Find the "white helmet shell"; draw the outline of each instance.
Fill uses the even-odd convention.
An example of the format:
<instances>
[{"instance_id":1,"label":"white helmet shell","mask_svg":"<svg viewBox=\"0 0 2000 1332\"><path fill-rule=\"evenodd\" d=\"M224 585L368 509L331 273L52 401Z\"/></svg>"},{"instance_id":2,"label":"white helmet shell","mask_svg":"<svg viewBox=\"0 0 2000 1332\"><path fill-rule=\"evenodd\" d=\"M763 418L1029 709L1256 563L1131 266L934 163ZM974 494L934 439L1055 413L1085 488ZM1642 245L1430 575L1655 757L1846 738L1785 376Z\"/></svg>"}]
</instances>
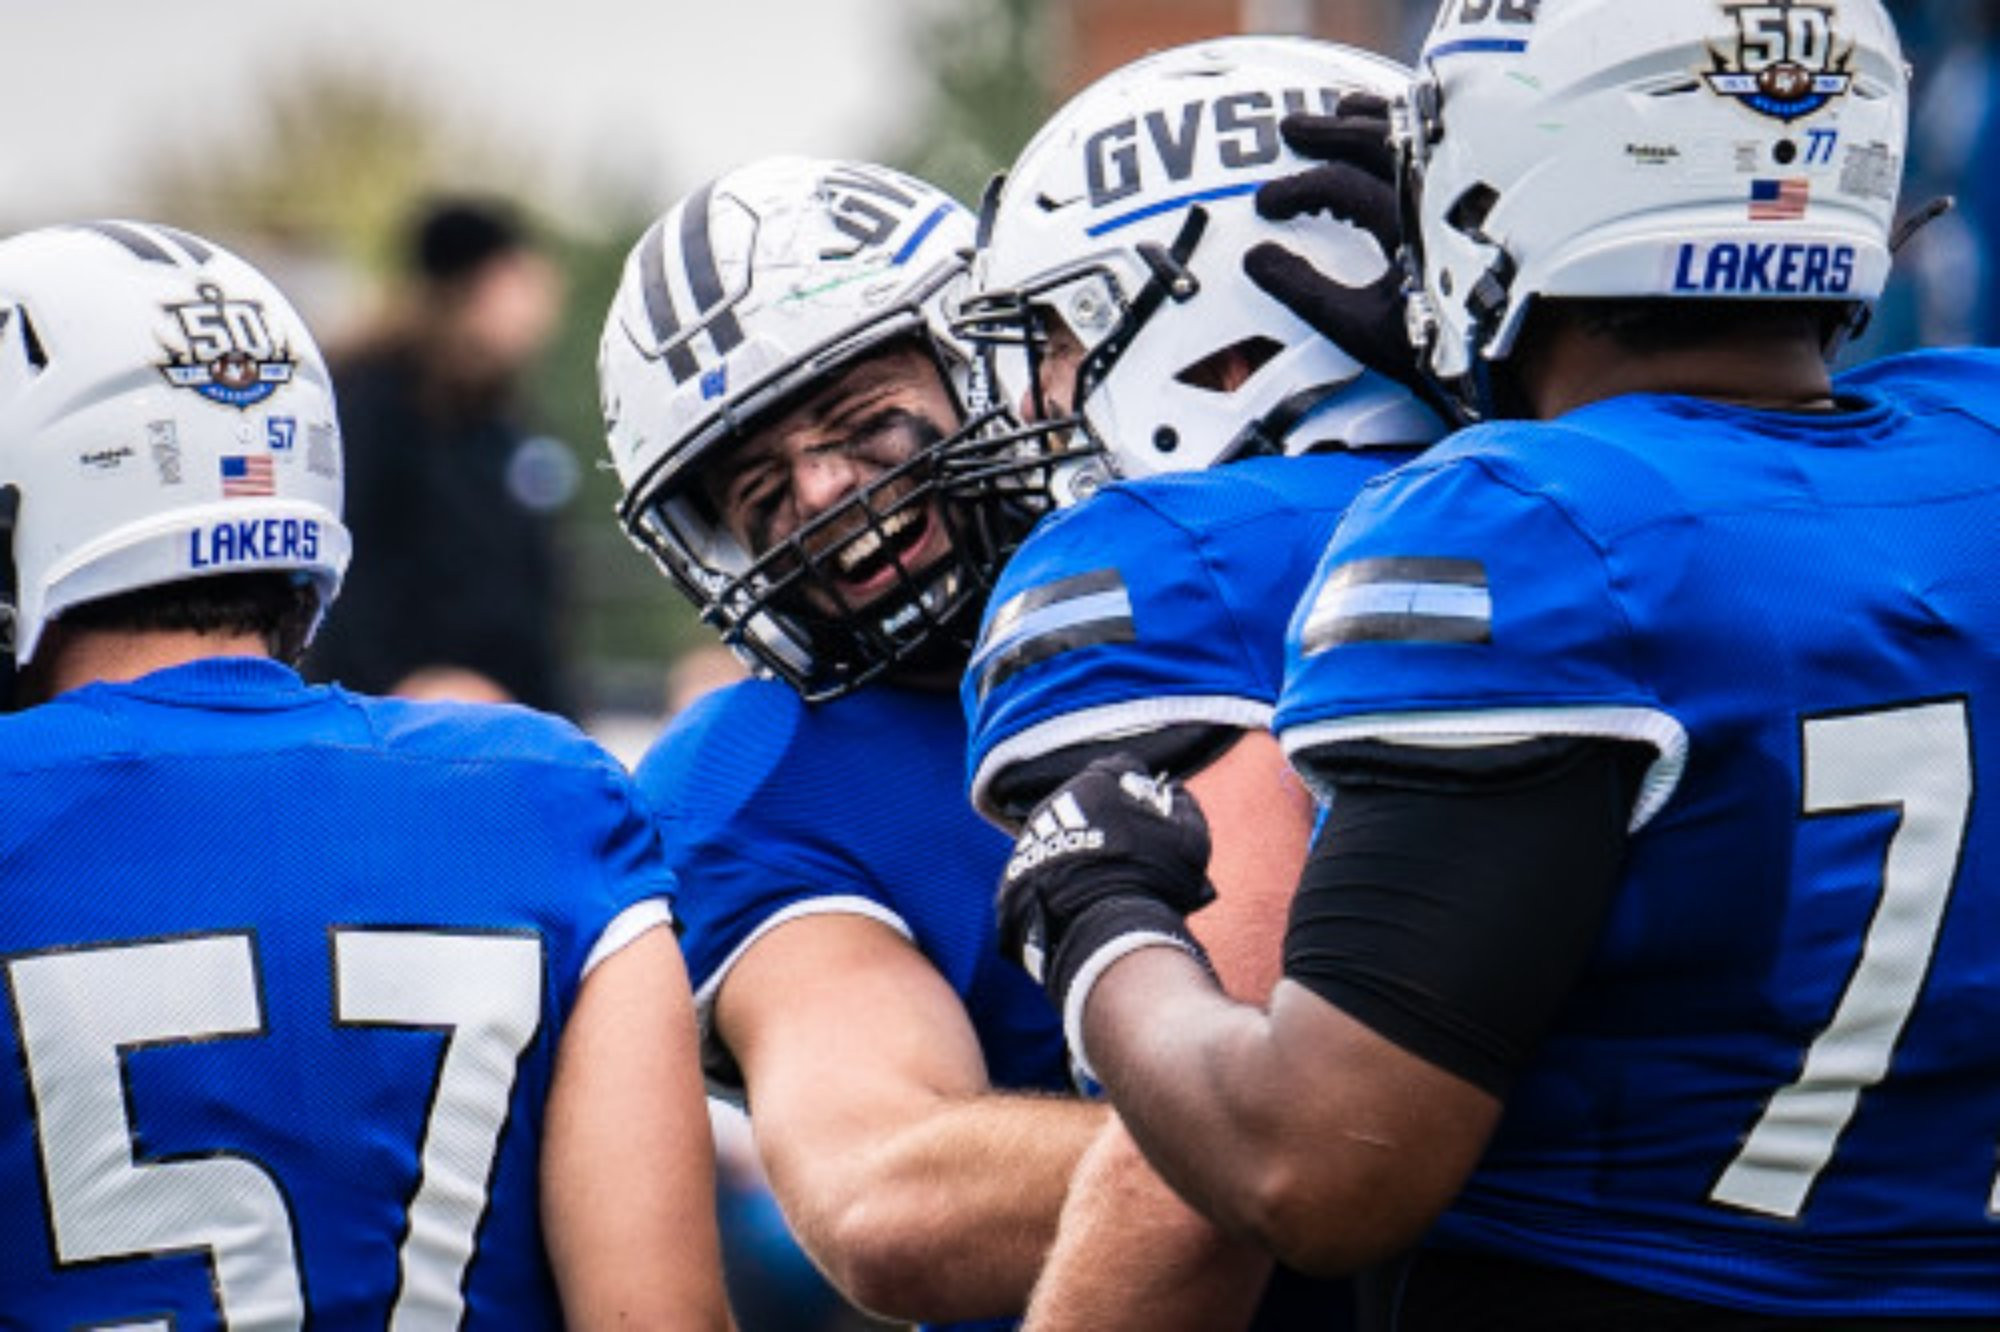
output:
<instances>
[{"instance_id":1,"label":"white helmet shell","mask_svg":"<svg viewBox=\"0 0 2000 1332\"><path fill-rule=\"evenodd\" d=\"M41 229L0 241L0 486L16 490L20 509L10 545L13 566L12 653L17 665L31 660L48 624L74 605L189 578L266 570L289 571L311 580L323 611L336 594L350 555L342 519L341 451L331 379L313 339L291 303L257 269L213 243L166 226L103 220Z\"/></svg>"},{"instance_id":2,"label":"white helmet shell","mask_svg":"<svg viewBox=\"0 0 2000 1332\"><path fill-rule=\"evenodd\" d=\"M1331 112L1346 92L1397 98L1407 87L1408 71L1393 61L1332 43L1296 37L1232 37L1199 42L1144 57L1100 79L1059 109L1007 172L975 261L966 328L991 332L1036 310L1057 315L1102 369L1079 385L1070 407L1122 477L1196 469L1267 448L1426 442L1442 432L1441 422L1402 386L1369 371L1252 283L1241 267L1242 255L1257 242L1274 240L1296 250L1336 281L1362 286L1380 277L1390 259L1362 230L1313 215L1278 224L1258 217L1253 197L1259 185L1307 167L1279 138L1279 121L1290 112ZM994 379L1010 402L1029 399L1036 371L1023 334L993 340ZM1237 347L1262 348L1249 379L1227 390L1191 371L1216 354ZM1206 224L1182 262L1188 282L1170 296L1161 291L1160 256L1171 256L1197 212Z\"/></svg>"},{"instance_id":3,"label":"white helmet shell","mask_svg":"<svg viewBox=\"0 0 2000 1332\"><path fill-rule=\"evenodd\" d=\"M1646 0L1446 0L1426 43L1402 131L1416 216L1421 288L1412 310L1413 332L1439 378L1462 382L1509 355L1532 301L1540 297L1804 300L1868 307L1884 288L1907 134L1908 74L1892 21L1879 0Z\"/></svg>"},{"instance_id":4,"label":"white helmet shell","mask_svg":"<svg viewBox=\"0 0 2000 1332\"><path fill-rule=\"evenodd\" d=\"M692 482L700 465L742 442L745 432L858 359L897 344L924 348L949 387L964 421L979 416L989 402L971 358L951 335L946 308L963 281L975 225L967 209L935 187L885 167L857 162L777 156L731 171L674 206L645 233L627 262L603 335L599 370L609 449L624 489L620 518L632 539L652 555L750 664L789 680L810 698L833 697L909 657L926 637L956 620L996 571L1012 517L1025 529L1031 466L954 489L956 513L979 507L978 483L1010 518L973 522L957 533L951 567L908 580L905 595L837 624L797 613L781 584L817 575L813 568L784 577L746 550L697 496ZM901 502L919 504L995 458L978 452L991 431L948 434L962 422L944 422L946 433L912 465L924 482ZM786 559L811 564L801 547ZM999 445L1025 456L1027 445Z\"/></svg>"},{"instance_id":5,"label":"white helmet shell","mask_svg":"<svg viewBox=\"0 0 2000 1332\"><path fill-rule=\"evenodd\" d=\"M932 186L875 164L775 156L738 169L687 196L651 226L627 261L601 345L601 381L613 463L627 491L667 483L721 438L726 423L758 415L853 354L855 344L885 341L921 329L972 245L973 221L963 206Z\"/></svg>"}]
</instances>

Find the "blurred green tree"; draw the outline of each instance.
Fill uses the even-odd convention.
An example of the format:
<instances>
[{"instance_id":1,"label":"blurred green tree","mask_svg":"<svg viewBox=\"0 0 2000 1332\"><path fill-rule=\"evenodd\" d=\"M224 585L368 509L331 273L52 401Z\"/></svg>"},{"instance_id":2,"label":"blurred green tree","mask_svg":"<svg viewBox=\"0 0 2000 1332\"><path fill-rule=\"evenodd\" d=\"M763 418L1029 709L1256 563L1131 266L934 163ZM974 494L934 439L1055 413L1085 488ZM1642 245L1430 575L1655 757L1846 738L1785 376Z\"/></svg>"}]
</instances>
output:
<instances>
[{"instance_id":1,"label":"blurred green tree","mask_svg":"<svg viewBox=\"0 0 2000 1332\"><path fill-rule=\"evenodd\" d=\"M906 123L912 128L885 147L884 159L976 206L990 176L1008 165L1055 107L1049 0L957 0L916 10L908 67L928 74L929 87Z\"/></svg>"}]
</instances>

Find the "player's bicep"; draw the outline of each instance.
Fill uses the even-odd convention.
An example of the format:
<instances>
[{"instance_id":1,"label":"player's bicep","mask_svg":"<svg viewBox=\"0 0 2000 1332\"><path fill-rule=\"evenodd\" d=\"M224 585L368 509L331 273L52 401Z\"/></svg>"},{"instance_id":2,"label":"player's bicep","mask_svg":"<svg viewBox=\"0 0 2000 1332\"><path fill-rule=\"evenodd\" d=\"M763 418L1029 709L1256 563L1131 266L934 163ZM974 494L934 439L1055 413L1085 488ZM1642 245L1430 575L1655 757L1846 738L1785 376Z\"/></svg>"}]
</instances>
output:
<instances>
[{"instance_id":1,"label":"player's bicep","mask_svg":"<svg viewBox=\"0 0 2000 1332\"><path fill-rule=\"evenodd\" d=\"M661 1326L725 1327L726 1303L719 1278L720 1250L713 1210L713 1152L695 1049L695 1029L686 973L670 930L653 927L620 948L590 971L561 1039L548 1104L540 1170L544 1229L567 1320L573 1327L607 1326L620 1317Z\"/></svg>"},{"instance_id":2,"label":"player's bicep","mask_svg":"<svg viewBox=\"0 0 2000 1332\"><path fill-rule=\"evenodd\" d=\"M1209 824L1212 850L1208 874L1218 893L1215 901L1189 918L1189 926L1207 951L1228 993L1244 1001L1262 1003L1280 976L1285 918L1307 854L1315 813L1311 797L1268 731L1239 732L1228 750L1185 782L1200 805Z\"/></svg>"}]
</instances>

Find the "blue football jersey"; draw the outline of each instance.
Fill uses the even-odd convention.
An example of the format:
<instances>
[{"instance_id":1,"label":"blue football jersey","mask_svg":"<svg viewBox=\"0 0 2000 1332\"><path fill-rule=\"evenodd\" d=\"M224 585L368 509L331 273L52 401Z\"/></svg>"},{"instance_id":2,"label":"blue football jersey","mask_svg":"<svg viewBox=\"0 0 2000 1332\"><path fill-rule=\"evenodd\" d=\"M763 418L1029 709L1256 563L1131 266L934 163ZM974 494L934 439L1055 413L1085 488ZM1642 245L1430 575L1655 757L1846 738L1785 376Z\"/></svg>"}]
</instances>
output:
<instances>
[{"instance_id":1,"label":"blue football jersey","mask_svg":"<svg viewBox=\"0 0 2000 1332\"><path fill-rule=\"evenodd\" d=\"M970 732L969 782L973 803L990 813L994 779L1012 766L1069 746L1190 722L1258 731L1269 727L1282 680L1285 623L1343 509L1362 484L1415 453L1386 449L1247 459L1212 469L1122 481L1041 523L1006 566L989 604L978 647L960 688Z\"/></svg>"},{"instance_id":2,"label":"blue football jersey","mask_svg":"<svg viewBox=\"0 0 2000 1332\"><path fill-rule=\"evenodd\" d=\"M1785 415L1666 395L1614 398L1548 423L1501 423L1464 432L1358 499L1292 622L1278 731L1308 777L1319 747L1357 737L1586 735L1643 741L1658 755L1639 794L1619 897L1581 986L1515 1089L1489 1151L1432 1242L1548 1263L1685 1298L1777 1314L2000 1315L2000 806L1979 800L1978 767L2000 759L2000 355L1970 351L1894 358L1842 377L1843 415Z\"/></svg>"},{"instance_id":3,"label":"blue football jersey","mask_svg":"<svg viewBox=\"0 0 2000 1332\"><path fill-rule=\"evenodd\" d=\"M0 721L0 962L8 1021L0 1024L0 1326L27 1328L559 1327L561 1319L538 1234L537 1153L557 1042L590 962L667 917L668 880L653 827L621 769L567 725L528 711L370 700L304 683L275 662L229 658L174 668L125 685L91 685Z\"/></svg>"},{"instance_id":4,"label":"blue football jersey","mask_svg":"<svg viewBox=\"0 0 2000 1332\"><path fill-rule=\"evenodd\" d=\"M1036 985L999 955L992 900L1011 842L968 809L960 793L965 727L950 694L877 685L813 706L780 682L753 678L719 690L695 703L656 743L638 769L639 784L658 812L670 861L680 885L676 901L711 1077L726 1086L740 1085L740 1075L711 1030L713 999L734 960L765 930L805 914L842 913L870 917L909 937L963 1001L996 1088L1067 1088L1059 1021Z\"/></svg>"}]
</instances>

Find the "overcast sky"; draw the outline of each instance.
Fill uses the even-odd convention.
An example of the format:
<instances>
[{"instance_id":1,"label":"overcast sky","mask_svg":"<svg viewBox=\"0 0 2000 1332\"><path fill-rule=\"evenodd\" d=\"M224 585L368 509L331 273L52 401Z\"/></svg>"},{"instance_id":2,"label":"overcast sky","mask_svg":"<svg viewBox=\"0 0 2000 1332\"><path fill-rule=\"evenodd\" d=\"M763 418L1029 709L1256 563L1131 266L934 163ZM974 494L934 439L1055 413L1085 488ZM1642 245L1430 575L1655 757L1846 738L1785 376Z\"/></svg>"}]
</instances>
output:
<instances>
[{"instance_id":1,"label":"overcast sky","mask_svg":"<svg viewBox=\"0 0 2000 1332\"><path fill-rule=\"evenodd\" d=\"M218 155L230 152L229 113L260 85L328 56L363 61L423 90L452 116L499 130L541 159L632 182L660 181L657 201L749 156L782 150L866 155L880 147L907 104L894 73L912 5L906 0L373 0L1 0L8 74L0 82L0 221L13 228L70 217L138 212L131 182L150 149L205 137Z\"/></svg>"}]
</instances>

